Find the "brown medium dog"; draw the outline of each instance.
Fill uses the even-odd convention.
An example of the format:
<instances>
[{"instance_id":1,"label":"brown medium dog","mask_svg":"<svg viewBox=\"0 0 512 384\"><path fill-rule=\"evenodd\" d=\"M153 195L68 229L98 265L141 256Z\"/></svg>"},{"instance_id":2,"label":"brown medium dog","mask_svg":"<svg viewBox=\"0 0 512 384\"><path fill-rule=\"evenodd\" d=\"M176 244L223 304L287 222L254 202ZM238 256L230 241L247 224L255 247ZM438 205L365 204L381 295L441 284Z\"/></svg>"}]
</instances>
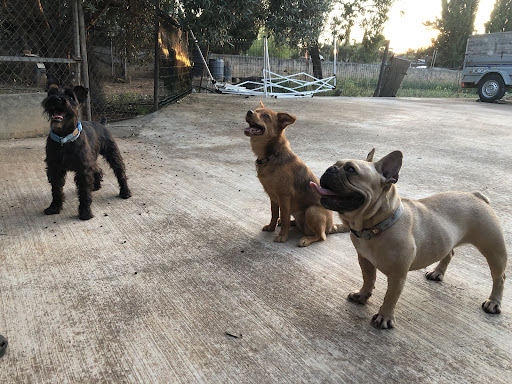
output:
<instances>
[{"instance_id":1,"label":"brown medium dog","mask_svg":"<svg viewBox=\"0 0 512 384\"><path fill-rule=\"evenodd\" d=\"M363 160L341 160L327 170L321 178L321 188L317 183L312 185L322 197L321 202L324 207L338 211L342 220L352 231L351 240L356 248L363 277L363 287L349 294L348 300L360 304L366 304L374 288L377 268L387 276L388 287L383 304L371 321L374 326L384 329L393 328L395 324L395 307L403 289L408 271L427 267L435 262L439 262L434 269L426 273L426 279L437 281L442 280L456 247L465 244L472 244L483 254L489 265L493 282L490 297L481 304L484 311L493 314L500 313L504 287L507 252L500 222L490 206L488 198L478 192L444 192L419 200L401 198L395 185L402 165L402 152L394 151L378 161L373 162L374 150Z\"/></svg>"},{"instance_id":2,"label":"brown medium dog","mask_svg":"<svg viewBox=\"0 0 512 384\"><path fill-rule=\"evenodd\" d=\"M257 175L271 201L271 222L263 227L263 231L274 231L280 215L281 229L274 242L287 242L289 227L295 223L306 236L301 238L298 245L304 247L321 240L325 240L326 234L349 231L345 226L333 224L332 212L322 207L320 201L320 196L310 188L310 181L318 182L317 178L306 165L291 149L289 143L284 134L285 128L295 122L296 118L288 113L281 112L277 113L264 107L260 101L261 108L247 112L246 120L249 125L244 131L245 135L250 137L252 149L256 156ZM295 219L294 223L290 220L292 214Z\"/></svg>"}]
</instances>

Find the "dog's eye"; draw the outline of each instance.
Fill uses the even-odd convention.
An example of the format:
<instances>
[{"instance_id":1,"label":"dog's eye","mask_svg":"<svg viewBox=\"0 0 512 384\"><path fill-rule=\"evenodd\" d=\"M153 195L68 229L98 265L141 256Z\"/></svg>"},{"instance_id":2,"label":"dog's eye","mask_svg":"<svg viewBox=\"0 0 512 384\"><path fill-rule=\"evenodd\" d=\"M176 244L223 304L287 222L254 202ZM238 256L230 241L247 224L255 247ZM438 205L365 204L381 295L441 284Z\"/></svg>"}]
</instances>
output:
<instances>
[{"instance_id":1,"label":"dog's eye","mask_svg":"<svg viewBox=\"0 0 512 384\"><path fill-rule=\"evenodd\" d=\"M350 165L348 165L344 167L344 171L348 174L357 174L357 173L354 167Z\"/></svg>"},{"instance_id":2,"label":"dog's eye","mask_svg":"<svg viewBox=\"0 0 512 384\"><path fill-rule=\"evenodd\" d=\"M270 117L266 112L263 116L264 119L269 120L270 120Z\"/></svg>"}]
</instances>

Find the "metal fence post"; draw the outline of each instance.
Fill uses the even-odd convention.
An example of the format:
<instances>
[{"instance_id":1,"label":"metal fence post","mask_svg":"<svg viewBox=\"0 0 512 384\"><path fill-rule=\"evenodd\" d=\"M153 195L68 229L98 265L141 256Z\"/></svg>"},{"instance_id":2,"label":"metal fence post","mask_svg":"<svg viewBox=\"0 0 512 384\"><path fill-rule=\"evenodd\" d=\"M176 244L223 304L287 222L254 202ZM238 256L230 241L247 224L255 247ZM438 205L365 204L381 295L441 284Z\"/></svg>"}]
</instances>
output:
<instances>
[{"instance_id":1,"label":"metal fence post","mask_svg":"<svg viewBox=\"0 0 512 384\"><path fill-rule=\"evenodd\" d=\"M79 23L78 0L73 0L72 4L73 8L73 30L74 34L75 56L75 60L80 60L81 56L80 51L80 40ZM81 85L81 61L76 64L76 74L75 85Z\"/></svg>"},{"instance_id":2,"label":"metal fence post","mask_svg":"<svg viewBox=\"0 0 512 384\"><path fill-rule=\"evenodd\" d=\"M153 107L154 111L157 111L159 106L159 76L160 68L159 64L160 60L160 56L159 33L160 26L159 17L160 5L159 0L155 0L155 40L154 63L154 102Z\"/></svg>"}]
</instances>

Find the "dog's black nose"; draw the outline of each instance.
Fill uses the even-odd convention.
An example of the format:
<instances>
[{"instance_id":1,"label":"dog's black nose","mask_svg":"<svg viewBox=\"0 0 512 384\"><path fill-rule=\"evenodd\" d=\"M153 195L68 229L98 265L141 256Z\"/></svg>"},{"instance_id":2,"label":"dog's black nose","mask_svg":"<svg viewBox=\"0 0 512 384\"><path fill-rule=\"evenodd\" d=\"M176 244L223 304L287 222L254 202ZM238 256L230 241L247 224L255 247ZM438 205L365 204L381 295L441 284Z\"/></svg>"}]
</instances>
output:
<instances>
[{"instance_id":1,"label":"dog's black nose","mask_svg":"<svg viewBox=\"0 0 512 384\"><path fill-rule=\"evenodd\" d=\"M326 173L336 173L338 172L338 168L336 166L332 166L328 168L325 172Z\"/></svg>"},{"instance_id":2,"label":"dog's black nose","mask_svg":"<svg viewBox=\"0 0 512 384\"><path fill-rule=\"evenodd\" d=\"M247 116L250 116L255 113L251 110L250 109L247 113Z\"/></svg>"}]
</instances>

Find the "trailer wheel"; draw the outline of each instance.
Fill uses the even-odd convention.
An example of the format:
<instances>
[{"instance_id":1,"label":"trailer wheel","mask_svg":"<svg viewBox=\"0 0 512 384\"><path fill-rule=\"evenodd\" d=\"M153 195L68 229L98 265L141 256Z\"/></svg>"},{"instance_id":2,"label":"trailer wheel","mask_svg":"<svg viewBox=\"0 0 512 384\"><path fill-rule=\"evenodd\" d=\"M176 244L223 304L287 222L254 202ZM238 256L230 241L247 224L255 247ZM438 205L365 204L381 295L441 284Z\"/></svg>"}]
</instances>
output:
<instances>
[{"instance_id":1,"label":"trailer wheel","mask_svg":"<svg viewBox=\"0 0 512 384\"><path fill-rule=\"evenodd\" d=\"M478 89L478 94L481 101L486 102L493 102L502 98L506 91L504 82L501 76L496 74L491 74L483 79L480 83Z\"/></svg>"}]
</instances>

